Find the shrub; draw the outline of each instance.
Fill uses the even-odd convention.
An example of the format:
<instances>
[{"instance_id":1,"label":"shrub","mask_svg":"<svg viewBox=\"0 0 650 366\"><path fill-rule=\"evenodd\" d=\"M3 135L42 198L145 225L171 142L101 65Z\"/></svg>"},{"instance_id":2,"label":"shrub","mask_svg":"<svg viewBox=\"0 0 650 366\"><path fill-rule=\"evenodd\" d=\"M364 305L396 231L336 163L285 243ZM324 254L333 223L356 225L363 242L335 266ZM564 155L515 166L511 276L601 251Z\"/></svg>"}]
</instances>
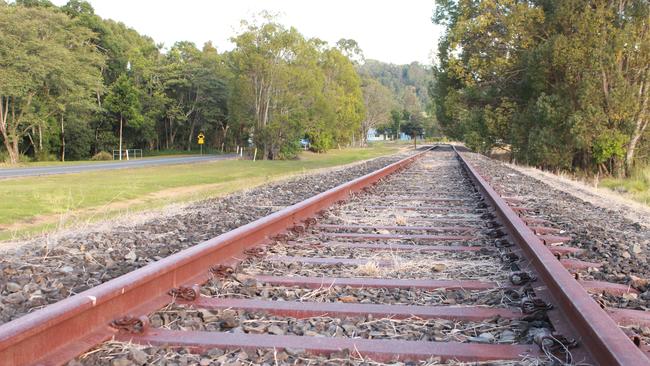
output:
<instances>
[{"instance_id":1,"label":"shrub","mask_svg":"<svg viewBox=\"0 0 650 366\"><path fill-rule=\"evenodd\" d=\"M91 160L96 161L102 161L113 160L113 156L109 153L105 151L100 151L100 152L94 155L91 159Z\"/></svg>"},{"instance_id":2,"label":"shrub","mask_svg":"<svg viewBox=\"0 0 650 366\"><path fill-rule=\"evenodd\" d=\"M294 142L289 142L281 146L279 152L275 157L278 160L292 160L298 158L298 154L301 150L301 144L297 141L292 141Z\"/></svg>"},{"instance_id":3,"label":"shrub","mask_svg":"<svg viewBox=\"0 0 650 366\"><path fill-rule=\"evenodd\" d=\"M323 153L332 148L334 144L334 140L330 133L312 133L307 135L308 139L310 143L310 150L319 153Z\"/></svg>"},{"instance_id":4,"label":"shrub","mask_svg":"<svg viewBox=\"0 0 650 366\"><path fill-rule=\"evenodd\" d=\"M8 165L10 164L10 160L9 155L6 151L0 151L0 164L4 163L4 164ZM19 156L18 163L20 163L31 162L33 159L27 155L21 154Z\"/></svg>"},{"instance_id":5,"label":"shrub","mask_svg":"<svg viewBox=\"0 0 650 366\"><path fill-rule=\"evenodd\" d=\"M37 161L54 161L58 160L57 156L45 150L41 150L38 154L35 155L34 160Z\"/></svg>"}]
</instances>

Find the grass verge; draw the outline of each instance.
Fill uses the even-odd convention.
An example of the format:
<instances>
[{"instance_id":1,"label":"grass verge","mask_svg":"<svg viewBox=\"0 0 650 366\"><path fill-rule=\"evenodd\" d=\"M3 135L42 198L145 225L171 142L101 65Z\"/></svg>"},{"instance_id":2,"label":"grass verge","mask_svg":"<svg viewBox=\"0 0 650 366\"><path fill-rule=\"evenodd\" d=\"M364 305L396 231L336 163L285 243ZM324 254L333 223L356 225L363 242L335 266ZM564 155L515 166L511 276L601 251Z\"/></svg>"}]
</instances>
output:
<instances>
[{"instance_id":1,"label":"grass verge","mask_svg":"<svg viewBox=\"0 0 650 366\"><path fill-rule=\"evenodd\" d=\"M283 161L267 161L231 160L194 164L128 169L0 180L0 240L12 240L70 226L84 222L101 220L125 213L161 207L171 203L187 202L213 197L256 186L270 181L316 169L332 167L394 153L405 146L389 144L375 144L368 148L334 150L326 154L302 153L299 160Z\"/></svg>"},{"instance_id":2,"label":"grass verge","mask_svg":"<svg viewBox=\"0 0 650 366\"><path fill-rule=\"evenodd\" d=\"M650 205L650 166L638 169L628 178L620 179L610 178L604 179L600 182L600 186L608 188L644 204Z\"/></svg>"}]
</instances>

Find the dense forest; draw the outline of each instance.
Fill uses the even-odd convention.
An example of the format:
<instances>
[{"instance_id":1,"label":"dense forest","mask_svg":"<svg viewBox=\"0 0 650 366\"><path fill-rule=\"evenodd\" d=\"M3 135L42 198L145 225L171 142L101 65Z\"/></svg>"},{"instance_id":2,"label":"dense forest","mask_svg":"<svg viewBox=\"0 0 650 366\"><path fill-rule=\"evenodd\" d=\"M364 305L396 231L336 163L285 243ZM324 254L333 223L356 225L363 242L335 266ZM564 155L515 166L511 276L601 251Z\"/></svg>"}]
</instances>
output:
<instances>
[{"instance_id":1,"label":"dense forest","mask_svg":"<svg viewBox=\"0 0 650 366\"><path fill-rule=\"evenodd\" d=\"M300 138L308 138L312 149L321 152L334 147L364 144L368 128L388 123L392 108L400 109L406 83L385 88L371 76L358 73L363 57L356 41L343 39L333 46L319 39L307 39L296 30L279 24L270 16L262 13L259 21L242 23L241 31L231 39L235 46L232 51L220 52L209 42L199 48L191 42L177 42L168 49L119 22L100 18L86 1L72 0L60 8L45 0L19 0L11 4L0 0L0 128L3 143L0 152L5 161L15 163L22 159L47 160L69 160L90 158L101 152L122 148L197 150L196 134L205 133L207 146L217 150L253 145L259 149L258 157L272 159L291 158L298 152ZM422 101L422 80L416 86L417 98ZM427 78L422 67L416 69L419 78Z\"/></svg>"},{"instance_id":2,"label":"dense forest","mask_svg":"<svg viewBox=\"0 0 650 366\"><path fill-rule=\"evenodd\" d=\"M501 1L491 0L471 1L439 0L432 21L446 27L446 33L439 43L438 64L435 70L436 81L431 87L437 119L448 135L462 140L475 150L487 152L496 147L510 149L513 159L546 168L575 169L620 176L631 172L635 164L647 163L650 155L650 136L647 128L650 118L650 3L646 0L565 0Z\"/></svg>"}]
</instances>

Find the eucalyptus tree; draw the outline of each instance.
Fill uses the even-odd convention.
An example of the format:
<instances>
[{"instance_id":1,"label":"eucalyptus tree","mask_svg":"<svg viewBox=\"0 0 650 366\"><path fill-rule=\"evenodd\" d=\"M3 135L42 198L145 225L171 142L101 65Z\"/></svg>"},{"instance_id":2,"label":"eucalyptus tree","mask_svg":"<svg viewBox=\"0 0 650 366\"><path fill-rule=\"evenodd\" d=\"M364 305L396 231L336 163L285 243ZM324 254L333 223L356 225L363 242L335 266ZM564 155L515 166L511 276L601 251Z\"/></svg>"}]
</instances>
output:
<instances>
[{"instance_id":1,"label":"eucalyptus tree","mask_svg":"<svg viewBox=\"0 0 650 366\"><path fill-rule=\"evenodd\" d=\"M260 25L244 23L244 31L230 40L237 46L230 55L232 65L238 87L247 90L240 93L252 97L253 117L254 124L251 129L256 144L263 147L262 159L271 155L271 142L266 134L265 129L272 118L273 109L283 109L276 102L279 96L279 92L283 87L279 84L288 82L289 63L295 61L296 55L296 48L303 37L293 28L288 29L274 21L268 21ZM283 114L281 110L278 118Z\"/></svg>"},{"instance_id":2,"label":"eucalyptus tree","mask_svg":"<svg viewBox=\"0 0 650 366\"><path fill-rule=\"evenodd\" d=\"M62 12L39 6L0 5L0 85L0 132L11 163L18 162L22 140L37 125L42 134L43 120L54 114L60 118L62 129L66 109L70 104L85 100L92 96L100 85L99 81L100 69L104 60L90 41L92 34L88 29L73 22ZM51 106L49 111L35 111L36 104L40 107Z\"/></svg>"},{"instance_id":3,"label":"eucalyptus tree","mask_svg":"<svg viewBox=\"0 0 650 366\"><path fill-rule=\"evenodd\" d=\"M396 105L395 97L391 91L376 80L371 78L366 77L362 79L362 88L364 103L366 110L366 116L361 124L361 133L364 145L366 141L369 129L377 127L388 122L390 118L390 112Z\"/></svg>"},{"instance_id":4,"label":"eucalyptus tree","mask_svg":"<svg viewBox=\"0 0 650 366\"><path fill-rule=\"evenodd\" d=\"M646 133L650 114L648 105L650 61L650 3L644 0L602 1L574 0L505 1L485 0L471 2L444 0L437 3L434 21L448 28L439 45L439 66L436 71L436 83L432 86L437 116L446 131L477 149L486 151L497 145L511 146L515 158L534 164L554 168L582 168L620 175L634 164L636 152Z\"/></svg>"},{"instance_id":5,"label":"eucalyptus tree","mask_svg":"<svg viewBox=\"0 0 650 366\"><path fill-rule=\"evenodd\" d=\"M143 120L141 106L138 91L133 83L126 74L122 74L112 85L105 100L104 107L112 116L116 117L119 122L118 126L119 140L119 149L120 155L119 160L122 160L124 128L128 124L136 128Z\"/></svg>"},{"instance_id":6,"label":"eucalyptus tree","mask_svg":"<svg viewBox=\"0 0 650 366\"><path fill-rule=\"evenodd\" d=\"M336 111L336 117L330 128L332 132L337 145L347 144L351 142L354 143L357 138L361 143L366 138L357 133L362 130L361 122L365 119L366 109L364 104L363 93L361 87L361 79L356 71L354 65L349 58L342 53L343 51L337 48L332 48L323 52L323 72L325 73L326 87L326 92L328 95L328 99Z\"/></svg>"}]
</instances>

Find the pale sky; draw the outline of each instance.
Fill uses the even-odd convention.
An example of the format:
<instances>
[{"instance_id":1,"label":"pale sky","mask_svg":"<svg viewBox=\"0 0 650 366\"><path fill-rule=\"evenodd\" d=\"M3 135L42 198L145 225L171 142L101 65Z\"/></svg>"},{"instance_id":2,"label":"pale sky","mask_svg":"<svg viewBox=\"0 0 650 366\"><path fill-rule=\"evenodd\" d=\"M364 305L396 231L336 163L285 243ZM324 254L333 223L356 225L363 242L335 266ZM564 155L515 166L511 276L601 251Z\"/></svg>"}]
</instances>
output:
<instances>
[{"instance_id":1,"label":"pale sky","mask_svg":"<svg viewBox=\"0 0 650 366\"><path fill-rule=\"evenodd\" d=\"M190 40L200 47L210 39L219 51L230 50L233 46L228 39L238 31L241 19L250 19L261 11L266 10L280 15L280 22L288 26L294 26L306 37L317 37L333 44L341 38L351 38L357 41L367 58L399 64L415 61L430 65L438 37L443 30L431 23L434 0L287 0L230 0L226 1L208 0L89 0L100 17L120 21L168 47L177 41ZM64 5L68 0L52 0L56 5Z\"/></svg>"}]
</instances>

